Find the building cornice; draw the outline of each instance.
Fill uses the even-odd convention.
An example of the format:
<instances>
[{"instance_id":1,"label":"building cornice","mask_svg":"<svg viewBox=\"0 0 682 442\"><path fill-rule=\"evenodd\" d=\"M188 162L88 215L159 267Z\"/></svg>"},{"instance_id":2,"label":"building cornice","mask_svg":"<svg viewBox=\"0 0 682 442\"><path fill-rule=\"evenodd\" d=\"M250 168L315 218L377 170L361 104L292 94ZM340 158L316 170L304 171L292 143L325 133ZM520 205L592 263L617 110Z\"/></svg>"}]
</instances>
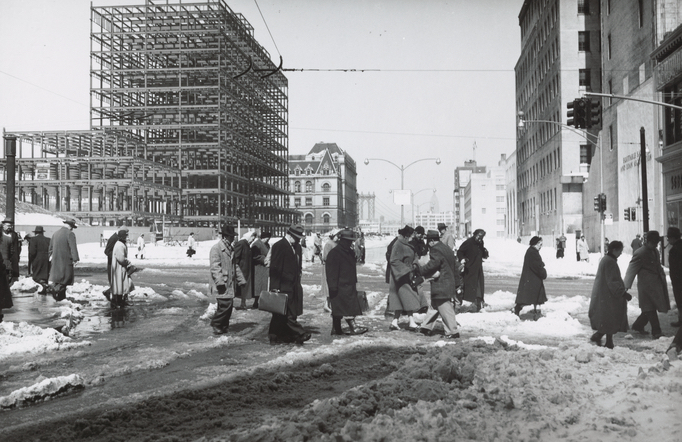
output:
<instances>
[{"instance_id":1,"label":"building cornice","mask_svg":"<svg viewBox=\"0 0 682 442\"><path fill-rule=\"evenodd\" d=\"M682 26L678 26L675 30L670 33L651 54L651 58L659 62L667 57L678 49L682 47Z\"/></svg>"}]
</instances>

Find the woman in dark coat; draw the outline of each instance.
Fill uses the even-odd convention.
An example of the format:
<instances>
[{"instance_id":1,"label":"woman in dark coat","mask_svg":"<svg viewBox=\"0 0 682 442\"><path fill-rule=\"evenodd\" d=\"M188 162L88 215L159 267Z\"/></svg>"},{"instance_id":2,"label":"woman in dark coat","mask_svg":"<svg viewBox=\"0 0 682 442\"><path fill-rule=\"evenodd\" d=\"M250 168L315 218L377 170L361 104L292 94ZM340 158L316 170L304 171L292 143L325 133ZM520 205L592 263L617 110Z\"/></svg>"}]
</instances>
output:
<instances>
[{"instance_id":1,"label":"woman in dark coat","mask_svg":"<svg viewBox=\"0 0 682 442\"><path fill-rule=\"evenodd\" d=\"M395 311L394 318L390 326L390 330L400 330L398 323L401 314L409 317L408 331L417 331L418 327L413 317L413 313L428 308L428 303L424 295L413 284L413 280L418 274L418 258L413 247L409 242L414 233L414 229L408 225L398 231L399 235L391 251L390 264L391 269L388 302L391 309Z\"/></svg>"},{"instance_id":2,"label":"woman in dark coat","mask_svg":"<svg viewBox=\"0 0 682 442\"><path fill-rule=\"evenodd\" d=\"M609 243L607 255L600 261L592 290L589 311L589 317L592 329L596 331L590 340L600 346L602 337L606 335L606 347L613 349L613 333L628 331L627 308L627 301L633 298L626 291L619 267L616 260L623 252L623 243L619 241L613 241Z\"/></svg>"},{"instance_id":3,"label":"woman in dark coat","mask_svg":"<svg viewBox=\"0 0 682 442\"><path fill-rule=\"evenodd\" d=\"M543 305L547 300L544 284L547 274L544 263L539 253L543 243L542 238L538 236L533 236L530 241L530 246L527 250L524 258L524 262L515 302L514 313L518 316L524 305L533 305L535 311L537 305Z\"/></svg>"},{"instance_id":4,"label":"woman in dark coat","mask_svg":"<svg viewBox=\"0 0 682 442\"><path fill-rule=\"evenodd\" d=\"M262 232L259 238L258 238L251 244L252 264L252 276L251 280L253 289L252 292L255 299L254 301L253 308L258 308L258 298L261 292L268 290L268 285L269 271L265 263L265 259L268 253L270 247L269 242L271 235L269 232Z\"/></svg>"},{"instance_id":5,"label":"woman in dark coat","mask_svg":"<svg viewBox=\"0 0 682 442\"><path fill-rule=\"evenodd\" d=\"M339 243L329 253L325 261L326 276L331 304L333 326L331 335L344 335L341 325L341 319L345 318L349 328L348 334L357 335L367 332L367 327L356 327L355 318L363 313L358 298L358 293L356 288L357 278L356 256L353 247L354 231L346 229L339 232Z\"/></svg>"},{"instance_id":6,"label":"woman in dark coat","mask_svg":"<svg viewBox=\"0 0 682 442\"><path fill-rule=\"evenodd\" d=\"M240 273L247 284L236 286L235 298L241 298L240 306L235 308L238 310L246 310L246 300L253 298L251 278L252 257L251 244L254 240L256 236L255 231L248 231L235 245L233 262L236 266L235 270Z\"/></svg>"},{"instance_id":7,"label":"woman in dark coat","mask_svg":"<svg viewBox=\"0 0 682 442\"><path fill-rule=\"evenodd\" d=\"M483 229L476 229L472 237L464 241L460 246L457 252L457 256L460 261L464 263L464 274L463 272L464 287L462 299L476 304L476 312L481 310L484 300L484 277L482 265L482 260L488 258L488 252L485 248L483 239L486 233Z\"/></svg>"},{"instance_id":8,"label":"woman in dark coat","mask_svg":"<svg viewBox=\"0 0 682 442\"><path fill-rule=\"evenodd\" d=\"M0 322L2 322L3 316L2 309L8 309L13 307L13 305L10 288L8 283L7 276L6 268L2 259L0 259Z\"/></svg>"}]
</instances>

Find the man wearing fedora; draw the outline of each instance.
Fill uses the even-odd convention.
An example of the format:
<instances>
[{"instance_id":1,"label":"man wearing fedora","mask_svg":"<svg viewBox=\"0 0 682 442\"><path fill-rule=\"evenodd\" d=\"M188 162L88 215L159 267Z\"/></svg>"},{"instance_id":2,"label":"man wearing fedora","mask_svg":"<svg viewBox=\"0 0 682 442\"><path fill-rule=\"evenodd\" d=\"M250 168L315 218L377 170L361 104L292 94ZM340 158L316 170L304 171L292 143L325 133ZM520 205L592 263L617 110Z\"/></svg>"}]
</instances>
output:
<instances>
[{"instance_id":1,"label":"man wearing fedora","mask_svg":"<svg viewBox=\"0 0 682 442\"><path fill-rule=\"evenodd\" d=\"M431 284L431 308L427 313L420 327L420 332L428 336L432 335L435 322L439 315L442 319L446 338L455 339L460 337L457 328L454 301L456 290L461 290L462 278L457 270L459 266L454 251L447 246L441 241L439 232L434 230L428 230L426 237L429 247L430 259L425 265L420 267L420 274L424 277L432 277Z\"/></svg>"},{"instance_id":2,"label":"man wearing fedora","mask_svg":"<svg viewBox=\"0 0 682 442\"><path fill-rule=\"evenodd\" d=\"M339 243L329 253L325 262L326 275L331 303L332 325L331 335L342 335L346 334L357 335L367 332L368 328L355 326L355 316L362 315L362 309L358 299L356 258L352 243L355 238L354 232L349 229L344 229L339 234ZM346 319L349 329L348 333L344 333L341 326L341 318Z\"/></svg>"},{"instance_id":3,"label":"man wearing fedora","mask_svg":"<svg viewBox=\"0 0 682 442\"><path fill-rule=\"evenodd\" d=\"M437 227L441 237L439 241L447 247L454 251L456 247L456 242L454 237L447 227L444 223L438 223Z\"/></svg>"},{"instance_id":4,"label":"man wearing fedora","mask_svg":"<svg viewBox=\"0 0 682 442\"><path fill-rule=\"evenodd\" d=\"M303 291L301 283L302 263L302 250L300 242L304 235L304 228L300 225L291 225L281 240L274 243L271 249L271 256L269 272L270 282L270 290L277 290L288 295L286 314L282 315L273 313L269 328L269 339L271 344L293 342L300 344L310 339L311 335L297 321L297 317L303 313Z\"/></svg>"},{"instance_id":5,"label":"man wearing fedora","mask_svg":"<svg viewBox=\"0 0 682 442\"><path fill-rule=\"evenodd\" d=\"M50 240L51 239L44 236L44 228L41 226L35 226L34 234L29 243L29 260L31 264L32 277L34 281L46 287L49 278L50 264L49 256Z\"/></svg>"},{"instance_id":6,"label":"man wearing fedora","mask_svg":"<svg viewBox=\"0 0 682 442\"><path fill-rule=\"evenodd\" d=\"M51 264L49 280L51 285L52 296L58 301L66 299L66 287L74 284L74 264L79 261L79 257L75 235L73 231L77 227L75 221L71 220L64 220L65 226L58 230L53 236L50 242L49 249L49 254L51 258Z\"/></svg>"},{"instance_id":7,"label":"man wearing fedora","mask_svg":"<svg viewBox=\"0 0 682 442\"><path fill-rule=\"evenodd\" d=\"M0 248L6 269L7 279L10 286L19 279L19 259L20 257L22 244L18 235L14 230L14 223L12 219L6 218L2 223L3 232L2 233L2 241L0 244Z\"/></svg>"},{"instance_id":8,"label":"man wearing fedora","mask_svg":"<svg viewBox=\"0 0 682 442\"><path fill-rule=\"evenodd\" d=\"M227 333L233 308L235 292L235 267L233 263L233 254L234 250L232 244L236 234L233 227L229 225L223 225L221 231L221 239L211 248L209 256L210 269L209 292L209 296L215 296L217 303L217 309L211 321L211 324L214 334L218 335Z\"/></svg>"}]
</instances>

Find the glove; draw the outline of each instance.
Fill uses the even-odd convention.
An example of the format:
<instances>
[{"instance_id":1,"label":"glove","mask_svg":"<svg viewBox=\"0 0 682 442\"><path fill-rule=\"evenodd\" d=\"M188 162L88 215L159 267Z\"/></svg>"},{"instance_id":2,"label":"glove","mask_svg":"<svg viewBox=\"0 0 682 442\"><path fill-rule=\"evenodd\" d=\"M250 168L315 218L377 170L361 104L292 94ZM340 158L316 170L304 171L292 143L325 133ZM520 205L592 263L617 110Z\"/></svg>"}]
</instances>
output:
<instances>
[{"instance_id":1,"label":"glove","mask_svg":"<svg viewBox=\"0 0 682 442\"><path fill-rule=\"evenodd\" d=\"M218 294L222 294L221 295L226 293L226 285L222 284L218 285L217 284L217 288Z\"/></svg>"},{"instance_id":2,"label":"glove","mask_svg":"<svg viewBox=\"0 0 682 442\"><path fill-rule=\"evenodd\" d=\"M624 295L625 299L628 301L632 300L632 295L627 292L625 292Z\"/></svg>"}]
</instances>

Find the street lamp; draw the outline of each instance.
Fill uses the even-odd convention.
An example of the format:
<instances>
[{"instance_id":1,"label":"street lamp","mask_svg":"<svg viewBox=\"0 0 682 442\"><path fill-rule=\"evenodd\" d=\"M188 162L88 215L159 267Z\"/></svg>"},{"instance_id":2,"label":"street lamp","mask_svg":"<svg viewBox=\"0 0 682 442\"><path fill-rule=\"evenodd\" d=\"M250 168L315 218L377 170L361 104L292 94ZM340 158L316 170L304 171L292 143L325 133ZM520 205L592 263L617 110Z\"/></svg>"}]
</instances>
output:
<instances>
[{"instance_id":1,"label":"street lamp","mask_svg":"<svg viewBox=\"0 0 682 442\"><path fill-rule=\"evenodd\" d=\"M436 188L426 188L418 191L412 194L412 215L413 223L416 223L415 218L415 210L414 197L418 194L425 191L430 190L435 194L437 190ZM424 204L421 204L417 207L419 207Z\"/></svg>"},{"instance_id":2,"label":"street lamp","mask_svg":"<svg viewBox=\"0 0 682 442\"><path fill-rule=\"evenodd\" d=\"M381 161L387 162L395 167L400 170L401 176L401 190L404 190L404 171L408 168L414 164L423 161L434 160L438 166L441 162L440 158L425 158L414 161L406 166L400 165L400 166L388 160L379 158L367 158L363 161L365 165L368 165L370 160ZM405 225L404 224L404 205L401 204L401 226Z\"/></svg>"}]
</instances>

